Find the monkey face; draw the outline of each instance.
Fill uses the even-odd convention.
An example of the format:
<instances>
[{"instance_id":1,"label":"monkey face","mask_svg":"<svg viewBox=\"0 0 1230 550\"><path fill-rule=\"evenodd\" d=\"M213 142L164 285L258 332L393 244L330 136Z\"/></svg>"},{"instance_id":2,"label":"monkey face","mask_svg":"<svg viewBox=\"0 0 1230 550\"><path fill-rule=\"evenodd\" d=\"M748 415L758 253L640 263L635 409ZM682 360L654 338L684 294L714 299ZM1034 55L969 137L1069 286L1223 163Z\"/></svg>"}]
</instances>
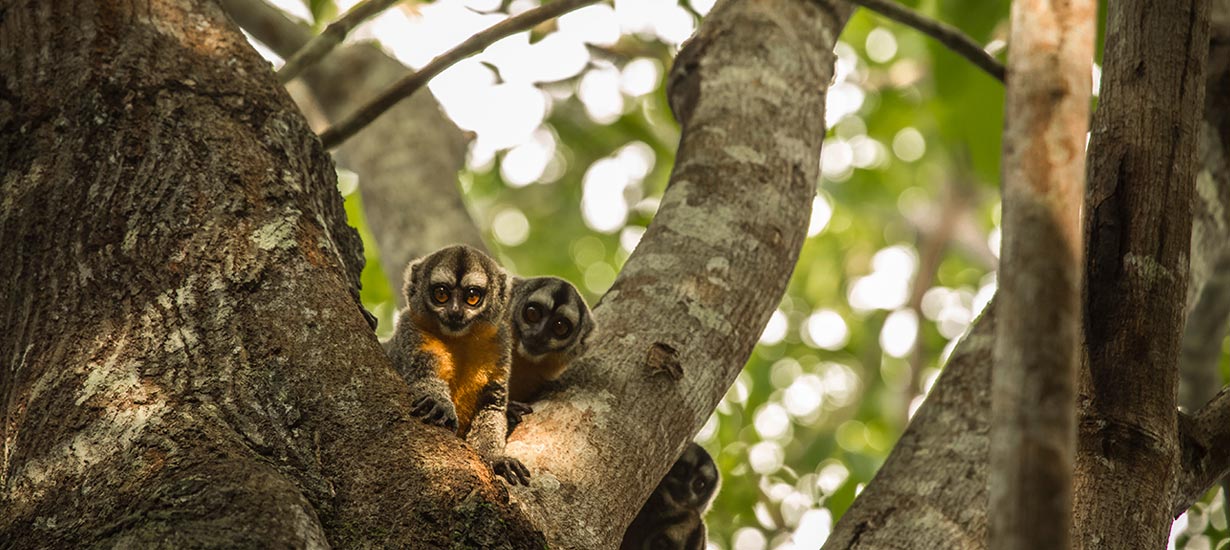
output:
<instances>
[{"instance_id":1,"label":"monkey face","mask_svg":"<svg viewBox=\"0 0 1230 550\"><path fill-rule=\"evenodd\" d=\"M655 495L661 493L662 498L671 500L676 506L699 510L705 509L715 494L719 483L719 476L716 465L709 454L699 445L693 442L686 447L683 453L660 483Z\"/></svg>"},{"instance_id":2,"label":"monkey face","mask_svg":"<svg viewBox=\"0 0 1230 550\"><path fill-rule=\"evenodd\" d=\"M518 354L535 361L545 355L563 352L574 355L579 353L592 329L593 325L589 308L574 286L562 279L551 277L539 277L518 282L514 289L511 324Z\"/></svg>"},{"instance_id":3,"label":"monkey face","mask_svg":"<svg viewBox=\"0 0 1230 550\"><path fill-rule=\"evenodd\" d=\"M443 248L411 265L405 288L407 303L417 310L427 313L426 317L435 319L443 333L449 336L461 336L466 334L477 320L496 322L503 311L507 297L507 275L492 259L476 249L462 244Z\"/></svg>"}]
</instances>

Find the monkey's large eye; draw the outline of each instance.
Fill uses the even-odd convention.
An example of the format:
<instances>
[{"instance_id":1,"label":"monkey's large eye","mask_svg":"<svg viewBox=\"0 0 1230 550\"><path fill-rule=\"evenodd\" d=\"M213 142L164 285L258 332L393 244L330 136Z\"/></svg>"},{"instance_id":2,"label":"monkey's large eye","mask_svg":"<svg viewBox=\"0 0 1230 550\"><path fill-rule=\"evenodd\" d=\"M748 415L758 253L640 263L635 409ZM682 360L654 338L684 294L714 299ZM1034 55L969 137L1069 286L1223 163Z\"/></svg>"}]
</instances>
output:
<instances>
[{"instance_id":1,"label":"monkey's large eye","mask_svg":"<svg viewBox=\"0 0 1230 550\"><path fill-rule=\"evenodd\" d=\"M443 304L449 301L450 297L450 294L447 288L443 285L436 285L432 287L432 296L434 301L439 304Z\"/></svg>"},{"instance_id":2,"label":"monkey's large eye","mask_svg":"<svg viewBox=\"0 0 1230 550\"><path fill-rule=\"evenodd\" d=\"M525 307L523 311L523 317L525 321L534 324L539 322L542 318L542 311L537 305L531 304Z\"/></svg>"},{"instance_id":3,"label":"monkey's large eye","mask_svg":"<svg viewBox=\"0 0 1230 550\"><path fill-rule=\"evenodd\" d=\"M551 329L554 335L558 338L565 338L571 331L572 326L567 320L561 319L557 319L552 325Z\"/></svg>"},{"instance_id":4,"label":"monkey's large eye","mask_svg":"<svg viewBox=\"0 0 1230 550\"><path fill-rule=\"evenodd\" d=\"M470 287L465 290L465 301L470 306L477 306L483 300L483 293L481 289L477 287Z\"/></svg>"},{"instance_id":5,"label":"monkey's large eye","mask_svg":"<svg viewBox=\"0 0 1230 550\"><path fill-rule=\"evenodd\" d=\"M707 489L708 484L708 480L706 478L698 476L692 480L692 492L697 495L704 495Z\"/></svg>"}]
</instances>

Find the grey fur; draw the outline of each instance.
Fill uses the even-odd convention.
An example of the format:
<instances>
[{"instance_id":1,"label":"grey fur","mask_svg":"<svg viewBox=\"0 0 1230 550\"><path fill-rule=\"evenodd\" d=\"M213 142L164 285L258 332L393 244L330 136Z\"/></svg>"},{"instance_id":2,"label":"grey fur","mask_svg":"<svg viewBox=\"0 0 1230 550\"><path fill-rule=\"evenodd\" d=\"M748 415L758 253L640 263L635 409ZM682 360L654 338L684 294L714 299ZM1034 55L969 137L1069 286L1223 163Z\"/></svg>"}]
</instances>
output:
<instances>
[{"instance_id":1,"label":"grey fur","mask_svg":"<svg viewBox=\"0 0 1230 550\"><path fill-rule=\"evenodd\" d=\"M478 323L489 323L495 327L499 356L494 378L480 390L472 422L467 432L461 434L492 466L495 472L514 484L528 484L529 472L519 461L504 455L506 426L507 386L511 363L510 336L505 317L511 279L502 267L481 251L465 245L453 245L410 263L406 270L403 290L406 306L399 313L394 335L385 347L396 370L410 385L412 413L427 423L458 429L457 407L452 399L449 384L438 375L439 357L420 349L428 339L477 337L471 332ZM463 303L467 291L471 288L481 292L480 302L473 306ZM433 299L433 288L438 285L448 294L447 302L439 303Z\"/></svg>"},{"instance_id":2,"label":"grey fur","mask_svg":"<svg viewBox=\"0 0 1230 550\"><path fill-rule=\"evenodd\" d=\"M513 342L514 365L531 365L548 361L569 364L587 349L596 327L590 308L575 287L566 280L554 277L539 277L526 279L515 279L512 286L511 299L508 315ZM571 327L566 336L559 337L552 333L552 324L561 319ZM525 309L532 304L537 307L542 317L538 323L529 322L525 317ZM565 371L561 370L547 380L555 380ZM518 376L514 369L513 377Z\"/></svg>"}]
</instances>

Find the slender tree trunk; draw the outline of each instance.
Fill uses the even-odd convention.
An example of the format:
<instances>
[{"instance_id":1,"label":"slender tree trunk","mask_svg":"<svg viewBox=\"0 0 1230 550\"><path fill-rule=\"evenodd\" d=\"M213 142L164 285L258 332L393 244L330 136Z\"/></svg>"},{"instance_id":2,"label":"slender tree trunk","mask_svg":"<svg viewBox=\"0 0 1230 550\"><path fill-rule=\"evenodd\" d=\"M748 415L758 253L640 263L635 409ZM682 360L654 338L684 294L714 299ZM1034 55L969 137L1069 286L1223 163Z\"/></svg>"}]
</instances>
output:
<instances>
[{"instance_id":1,"label":"slender tree trunk","mask_svg":"<svg viewBox=\"0 0 1230 550\"><path fill-rule=\"evenodd\" d=\"M1109 4L1107 36L1102 90L1090 140L1088 189L1084 206L1087 261L1084 285L1084 378L1080 399L1081 418L1076 469L1075 531L1081 548L1163 547L1168 537L1171 508L1169 502L1178 475L1177 386L1180 344L1186 306L1191 230L1191 204L1197 169L1197 142L1204 105L1205 71L1209 35L1208 0L1173 1L1164 10L1148 0L1126 0Z\"/></svg>"},{"instance_id":2,"label":"slender tree trunk","mask_svg":"<svg viewBox=\"0 0 1230 550\"><path fill-rule=\"evenodd\" d=\"M1084 146L1088 124L1096 8L1095 1L1059 2L1015 0L1011 11L1012 33L1008 62L1003 164L1003 253L999 270L998 321L992 386L993 418L990 486L990 546L999 549L1067 549L1070 545L1072 470L1075 451L1075 400L1079 354L1081 248L1079 206L1084 184Z\"/></svg>"},{"instance_id":3,"label":"slender tree trunk","mask_svg":"<svg viewBox=\"0 0 1230 550\"><path fill-rule=\"evenodd\" d=\"M993 304L963 338L925 401L878 473L835 526L825 548L985 548L987 544L987 508L972 503L986 502L990 404L990 351L994 344L994 322L1000 313ZM1136 478L1083 482L1077 470L1077 497L1098 501L1099 533L1130 528L1163 534L1162 543L1152 538L1147 547L1162 547L1173 515L1183 512L1230 467L1230 394L1224 392L1185 423L1181 442L1184 472L1170 479L1165 492L1155 492L1162 474L1148 471L1138 481L1151 492L1138 492ZM1156 169L1130 184L1145 196L1130 204L1173 205L1161 185L1180 185L1185 170L1192 169L1183 153L1195 151L1195 144L1181 145L1189 107L1202 105L1195 97L1174 93L1176 86L1191 95L1199 85L1176 75L1140 81L1140 76L1105 69L1099 113L1122 117L1102 132L1133 132L1131 141L1117 145L1096 136L1089 146L1091 158L1103 147L1127 148L1151 159L1146 165ZM1123 63L1145 70L1191 71L1204 57L1207 44L1200 30L1200 12L1187 3L1185 9L1150 10L1148 17L1114 17L1108 20L1106 64ZM1175 439L1160 442L1150 433L1128 431L1123 438L1102 441L1112 460L1130 456L1124 444L1143 443L1178 448ZM1135 330L1139 340L1176 340L1182 331L1182 317L1156 320ZM1137 547L1143 543L1121 534L1101 540L1102 548ZM1170 288L1154 299L1183 307L1183 295ZM1106 92L1126 80L1136 87L1107 102ZM1123 369L1162 369L1142 362L1147 357L1124 359ZM1104 169L1114 174L1118 167L1090 163L1090 182ZM1149 65L1114 61L1115 56L1147 56ZM1109 327L1119 326L1112 319L1092 317L1086 309L1086 321ZM1222 17L1216 36L1230 36L1230 17ZM1154 124L1156 118L1172 112L1177 119L1173 126ZM1167 398L1152 386L1139 388L1140 394ZM1158 175L1156 170L1174 166L1175 173ZM1208 111L1206 120L1220 120L1223 115ZM1155 511L1164 502L1170 502L1167 514ZM1176 357L1172 354L1155 358L1163 363ZM1082 540L1078 523L1076 543L1094 544ZM1184 23L1160 29L1177 19ZM1163 416L1173 415L1173 403ZM1230 13L1221 0L1221 13ZM1077 501L1078 518L1084 505Z\"/></svg>"}]
</instances>

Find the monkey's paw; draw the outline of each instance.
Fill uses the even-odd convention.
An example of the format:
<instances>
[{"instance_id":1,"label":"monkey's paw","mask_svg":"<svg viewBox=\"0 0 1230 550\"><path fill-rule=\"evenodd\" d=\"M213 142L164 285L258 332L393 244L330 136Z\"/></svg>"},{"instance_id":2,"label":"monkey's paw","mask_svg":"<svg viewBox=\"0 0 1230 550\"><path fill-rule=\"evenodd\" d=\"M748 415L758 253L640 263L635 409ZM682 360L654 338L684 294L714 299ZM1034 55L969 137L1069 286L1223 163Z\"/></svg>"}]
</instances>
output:
<instances>
[{"instance_id":1,"label":"monkey's paw","mask_svg":"<svg viewBox=\"0 0 1230 550\"><path fill-rule=\"evenodd\" d=\"M453 431L457 429L458 421L454 405L448 398L441 398L427 393L415 399L412 403L412 415L430 425L441 426Z\"/></svg>"},{"instance_id":2,"label":"monkey's paw","mask_svg":"<svg viewBox=\"0 0 1230 550\"><path fill-rule=\"evenodd\" d=\"M533 413L533 410L529 404L516 401L509 401L506 408L507 432L506 437L511 434L522 421L524 416Z\"/></svg>"},{"instance_id":3,"label":"monkey's paw","mask_svg":"<svg viewBox=\"0 0 1230 550\"><path fill-rule=\"evenodd\" d=\"M528 486L530 475L528 468L517 459L505 456L492 459L490 463L494 473L502 477L511 485L521 485Z\"/></svg>"}]
</instances>

